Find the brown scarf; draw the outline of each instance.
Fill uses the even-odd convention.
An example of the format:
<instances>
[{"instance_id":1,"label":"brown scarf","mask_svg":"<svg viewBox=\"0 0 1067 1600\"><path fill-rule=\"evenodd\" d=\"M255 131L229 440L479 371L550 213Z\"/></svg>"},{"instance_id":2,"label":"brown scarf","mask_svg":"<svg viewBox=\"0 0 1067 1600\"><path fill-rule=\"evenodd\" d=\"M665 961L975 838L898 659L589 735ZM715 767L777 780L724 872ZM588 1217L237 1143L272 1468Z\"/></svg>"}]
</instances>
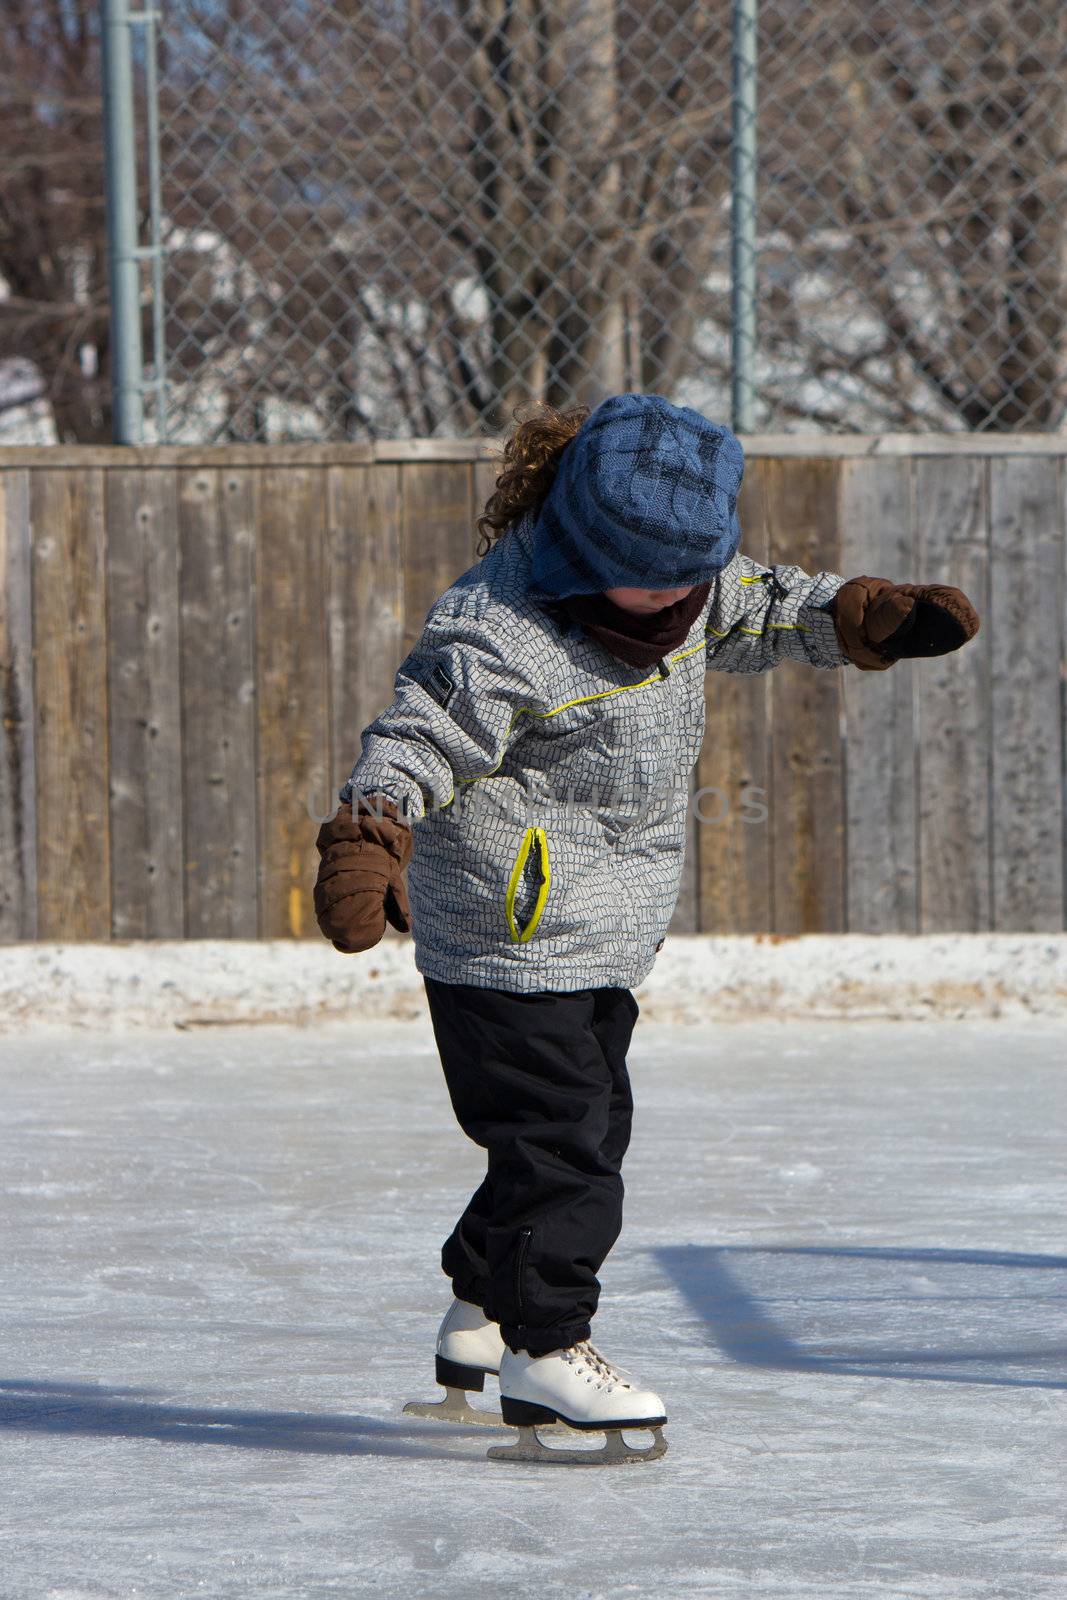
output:
<instances>
[{"instance_id":1,"label":"brown scarf","mask_svg":"<svg viewBox=\"0 0 1067 1600\"><path fill-rule=\"evenodd\" d=\"M652 666L683 642L710 595L711 582L694 586L689 594L674 604L647 615L640 616L622 609L602 593L570 595L556 602L569 616L580 623L612 653L627 664L638 667Z\"/></svg>"}]
</instances>

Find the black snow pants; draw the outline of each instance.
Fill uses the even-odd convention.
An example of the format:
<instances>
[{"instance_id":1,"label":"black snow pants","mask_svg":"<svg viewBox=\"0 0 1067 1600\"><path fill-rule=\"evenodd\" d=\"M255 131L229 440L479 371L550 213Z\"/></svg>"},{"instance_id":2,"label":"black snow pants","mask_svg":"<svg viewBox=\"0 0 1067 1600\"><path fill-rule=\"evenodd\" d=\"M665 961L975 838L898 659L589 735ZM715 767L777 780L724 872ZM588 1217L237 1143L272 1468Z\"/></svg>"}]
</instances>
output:
<instances>
[{"instance_id":1,"label":"black snow pants","mask_svg":"<svg viewBox=\"0 0 1067 1600\"><path fill-rule=\"evenodd\" d=\"M625 1057L640 1008L628 989L615 987L524 994L424 978L430 1014L453 1107L463 1132L488 1152L488 1172L443 1248L442 1265L458 1297L482 1307L511 1349L540 1354L588 1338L600 1291L597 1273L621 1230L623 1190L620 1168L630 1137L632 1101Z\"/></svg>"}]
</instances>

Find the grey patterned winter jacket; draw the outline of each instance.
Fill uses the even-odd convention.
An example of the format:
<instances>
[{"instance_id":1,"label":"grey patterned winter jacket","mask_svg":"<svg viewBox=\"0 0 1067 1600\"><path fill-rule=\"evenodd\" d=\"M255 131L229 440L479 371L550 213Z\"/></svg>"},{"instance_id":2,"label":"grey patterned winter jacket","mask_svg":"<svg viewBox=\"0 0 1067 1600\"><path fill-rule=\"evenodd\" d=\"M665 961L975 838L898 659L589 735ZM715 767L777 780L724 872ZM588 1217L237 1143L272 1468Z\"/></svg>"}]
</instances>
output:
<instances>
[{"instance_id":1,"label":"grey patterned winter jacket","mask_svg":"<svg viewBox=\"0 0 1067 1600\"><path fill-rule=\"evenodd\" d=\"M811 578L792 565L767 569L738 554L714 581L709 599L683 644L651 670L627 666L535 588L530 577L531 525L526 520L509 531L433 604L418 642L396 673L394 701L363 732L361 754L340 796L386 794L412 819L414 846L407 874L417 970L436 980L526 992L637 985L650 971L676 904L683 864L689 777L700 751L704 729L703 671L760 672L788 657L827 669L845 664L828 607L843 579L823 571Z\"/></svg>"}]
</instances>

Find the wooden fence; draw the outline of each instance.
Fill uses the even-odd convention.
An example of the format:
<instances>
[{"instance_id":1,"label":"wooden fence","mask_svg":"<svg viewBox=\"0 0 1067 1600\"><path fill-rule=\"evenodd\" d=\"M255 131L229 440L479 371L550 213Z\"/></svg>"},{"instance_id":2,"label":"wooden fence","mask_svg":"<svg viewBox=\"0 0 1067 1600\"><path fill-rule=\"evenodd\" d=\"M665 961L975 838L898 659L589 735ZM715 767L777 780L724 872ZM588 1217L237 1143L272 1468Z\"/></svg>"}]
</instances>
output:
<instances>
[{"instance_id":1,"label":"wooden fence","mask_svg":"<svg viewBox=\"0 0 1067 1600\"><path fill-rule=\"evenodd\" d=\"M436 441L304 448L0 449L0 941L314 936L315 818L329 813L359 751L361 730L392 697L392 678L436 595L476 560L474 521L496 475L487 445ZM758 678L707 674L708 730L694 785L725 794L726 821L693 822L675 931L831 931L1058 930L1064 927L1065 439L1045 436L752 439L741 512L747 552L762 561L962 585L983 615L980 637L960 655L880 674L815 672L792 662ZM745 785L765 790L766 822L742 822Z\"/></svg>"}]
</instances>

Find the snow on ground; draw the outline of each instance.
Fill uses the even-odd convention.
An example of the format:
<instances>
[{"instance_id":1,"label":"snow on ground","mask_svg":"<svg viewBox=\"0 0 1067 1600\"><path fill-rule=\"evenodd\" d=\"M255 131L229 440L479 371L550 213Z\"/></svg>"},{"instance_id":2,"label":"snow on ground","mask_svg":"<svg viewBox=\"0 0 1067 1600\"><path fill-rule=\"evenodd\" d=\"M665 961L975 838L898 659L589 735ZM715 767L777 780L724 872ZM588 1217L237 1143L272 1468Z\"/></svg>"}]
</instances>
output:
<instances>
[{"instance_id":1,"label":"snow on ground","mask_svg":"<svg viewBox=\"0 0 1067 1600\"><path fill-rule=\"evenodd\" d=\"M402 1418L406 1398L433 1397L432 1340L449 1295L436 1252L479 1172L479 1153L454 1127L427 1018L415 1022L13 1036L0 1040L5 1248L0 1259L4 1511L0 1527L2 1600L169 1600L190 1595L310 1600L368 1592L385 1597L833 1597L1062 1597L1067 1581L1064 1445L1065 1332L1063 1027L1054 1023L730 1023L676 1029L641 1020L630 1058L638 1105L623 1237L605 1267L598 1341L666 1396L670 1453L656 1464L591 1471L488 1463L490 1434Z\"/></svg>"},{"instance_id":2,"label":"snow on ground","mask_svg":"<svg viewBox=\"0 0 1067 1600\"><path fill-rule=\"evenodd\" d=\"M1067 1017L1067 934L947 934L671 935L636 994L647 1020L662 1024L696 1024L747 1019L756 1011L779 1018L874 1019ZM58 1027L123 1029L246 1023L364 1022L369 1018L411 1021L425 1016L426 1000L412 939L390 933L374 950L358 958L338 953L321 940L144 940L65 944L42 941L0 947L0 1035Z\"/></svg>"}]
</instances>

